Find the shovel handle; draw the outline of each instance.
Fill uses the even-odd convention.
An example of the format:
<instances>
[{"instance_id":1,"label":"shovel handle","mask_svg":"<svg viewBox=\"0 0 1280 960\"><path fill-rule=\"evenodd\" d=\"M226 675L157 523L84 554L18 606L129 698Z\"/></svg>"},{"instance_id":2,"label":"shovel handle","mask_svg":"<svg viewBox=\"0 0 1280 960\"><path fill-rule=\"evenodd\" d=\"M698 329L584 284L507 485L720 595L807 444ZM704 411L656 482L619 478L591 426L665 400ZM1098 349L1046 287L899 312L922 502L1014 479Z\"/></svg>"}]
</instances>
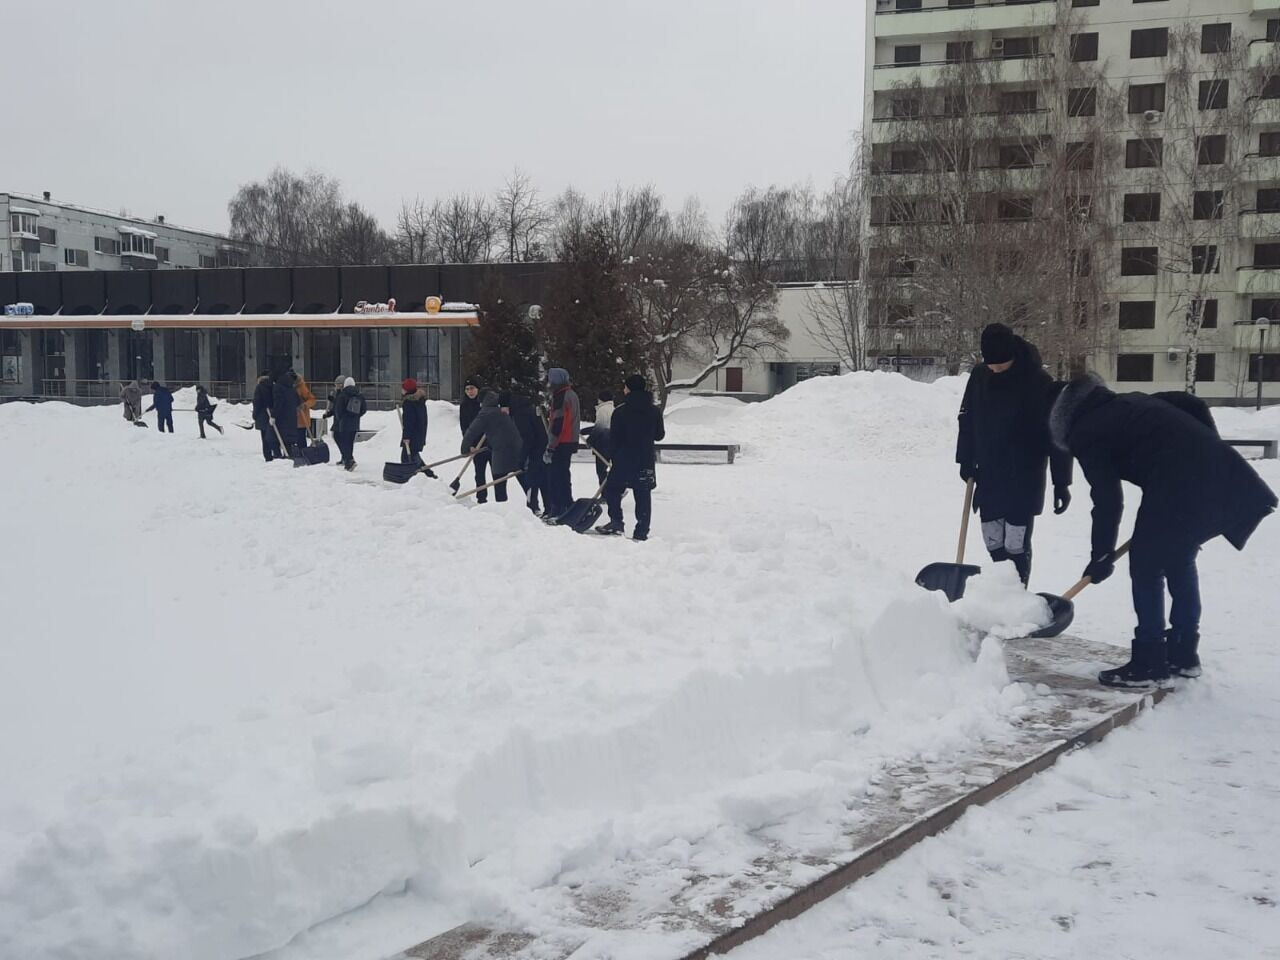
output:
<instances>
[{"instance_id":1,"label":"shovel handle","mask_svg":"<svg viewBox=\"0 0 1280 960\"><path fill-rule=\"evenodd\" d=\"M957 549L956 561L957 565L963 564L969 525L975 490L975 480L971 477L967 482L962 516L962 520Z\"/></svg>"},{"instance_id":2,"label":"shovel handle","mask_svg":"<svg viewBox=\"0 0 1280 960\"><path fill-rule=\"evenodd\" d=\"M1093 582L1091 577L1084 576L1061 597L1065 600L1071 600ZM1112 555L1112 560L1118 560L1130 551L1131 540L1121 545Z\"/></svg>"},{"instance_id":3,"label":"shovel handle","mask_svg":"<svg viewBox=\"0 0 1280 960\"><path fill-rule=\"evenodd\" d=\"M466 460L453 483L460 483L467 467L478 454L483 451L485 442L487 437L482 435L477 446L471 453L466 456Z\"/></svg>"},{"instance_id":4,"label":"shovel handle","mask_svg":"<svg viewBox=\"0 0 1280 960\"><path fill-rule=\"evenodd\" d=\"M524 472L521 470L517 470L504 476L472 489L455 495L455 499L460 500L516 477Z\"/></svg>"}]
</instances>

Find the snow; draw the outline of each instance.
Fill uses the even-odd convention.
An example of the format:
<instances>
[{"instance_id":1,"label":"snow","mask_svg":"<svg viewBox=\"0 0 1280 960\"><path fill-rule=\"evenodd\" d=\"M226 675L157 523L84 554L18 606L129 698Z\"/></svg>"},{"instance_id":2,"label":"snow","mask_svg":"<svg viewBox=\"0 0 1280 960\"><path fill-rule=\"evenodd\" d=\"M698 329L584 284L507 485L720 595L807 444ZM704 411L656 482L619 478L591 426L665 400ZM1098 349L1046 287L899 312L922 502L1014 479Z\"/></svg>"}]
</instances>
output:
<instances>
[{"instance_id":1,"label":"snow","mask_svg":"<svg viewBox=\"0 0 1280 960\"><path fill-rule=\"evenodd\" d=\"M764 835L798 830L838 845L838 814L885 765L1000 733L1036 691L1008 683L997 639L979 639L1004 613L1030 623L1040 614L1000 567L970 581L970 603L957 609L913 586L915 570L952 552L962 493L950 456L962 379L926 386L885 372L813 379L764 404L689 397L667 411L670 440L742 443L734 467L660 466L650 543L578 536L534 522L520 503L454 504L442 480L382 485L381 462L396 457L395 413L370 413L364 425L383 430L356 448L357 472L262 463L246 406L219 405L225 435L199 440L193 413L179 412L174 436L130 428L115 407L0 405L9 503L4 570L5 668L0 675L0 767L11 772L0 787L0 956L310 960L380 960L468 919L496 918L550 938L572 919L571 889L625 865L643 903L708 867L748 867ZM1280 791L1276 653L1251 637L1280 612L1264 578L1280 545L1280 522L1268 522L1243 557L1221 543L1205 549L1207 678L1128 732L923 847L858 888L882 891L864 908L833 900L820 924L767 956L850 956L854 941L924 958L939 935L986 955L1078 956L1167 912L1183 944L1227 954L1223 937L1265 956L1266 909L1248 897L1278 900L1276 831L1258 831ZM1088 502L1081 488L1070 513L1038 524L1035 586L1060 594L1088 558ZM1123 576L1078 598L1077 632L1121 644L1131 625ZM651 929L644 940L606 930L579 957L675 955L678 943ZM455 408L431 402L428 459L459 450ZM1181 867L1134 839L1152 821L1172 832ZM1034 877L1036 836L1060 875L1052 885ZM1138 896L1152 869L1171 898L1158 908ZM1107 815L1058 823L1057 798ZM937 857L954 899L941 901L928 858ZM1056 896L1073 932L1041 914ZM579 465L574 487L594 489L592 466ZM980 923L946 916L946 903L961 903ZM1079 951L1052 955L1046 936Z\"/></svg>"}]
</instances>

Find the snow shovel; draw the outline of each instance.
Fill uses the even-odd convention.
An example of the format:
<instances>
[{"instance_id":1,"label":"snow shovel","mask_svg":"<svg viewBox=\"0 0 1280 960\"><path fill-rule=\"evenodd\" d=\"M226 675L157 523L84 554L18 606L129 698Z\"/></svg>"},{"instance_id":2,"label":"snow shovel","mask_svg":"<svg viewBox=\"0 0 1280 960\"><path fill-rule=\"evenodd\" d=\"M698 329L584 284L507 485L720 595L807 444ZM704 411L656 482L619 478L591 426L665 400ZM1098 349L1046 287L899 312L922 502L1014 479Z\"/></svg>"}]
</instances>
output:
<instances>
[{"instance_id":1,"label":"snow shovel","mask_svg":"<svg viewBox=\"0 0 1280 960\"><path fill-rule=\"evenodd\" d=\"M975 482L972 478L967 481L962 520L955 563L932 563L919 570L915 582L926 590L943 592L950 603L959 599L964 595L967 579L982 572L979 566L964 563L967 536L975 489Z\"/></svg>"},{"instance_id":2,"label":"snow shovel","mask_svg":"<svg viewBox=\"0 0 1280 960\"><path fill-rule=\"evenodd\" d=\"M569 526L577 533L586 533L599 518L602 512L601 502L608 479L608 474L601 484L592 498L579 498L564 512L552 521L553 525Z\"/></svg>"},{"instance_id":3,"label":"snow shovel","mask_svg":"<svg viewBox=\"0 0 1280 960\"><path fill-rule=\"evenodd\" d=\"M466 461L454 481L451 482L450 488L456 496L460 488L460 481L467 468L478 454L483 452L485 442L487 437L482 435L478 444L466 457Z\"/></svg>"},{"instance_id":4,"label":"snow shovel","mask_svg":"<svg viewBox=\"0 0 1280 960\"><path fill-rule=\"evenodd\" d=\"M516 470L500 478L496 479L467 491L455 495L454 500L461 500L471 496L479 492L487 490L492 487L507 480L515 478L524 472L521 470Z\"/></svg>"},{"instance_id":5,"label":"snow shovel","mask_svg":"<svg viewBox=\"0 0 1280 960\"><path fill-rule=\"evenodd\" d=\"M420 473L434 479L438 479L432 468L465 458L467 454L461 454L428 464L423 464L419 456L416 463L384 462L383 479L387 481L399 484L404 484Z\"/></svg>"},{"instance_id":6,"label":"snow shovel","mask_svg":"<svg viewBox=\"0 0 1280 960\"><path fill-rule=\"evenodd\" d=\"M1044 593L1037 594L1045 599L1049 606L1052 617L1051 623L1028 635L1034 638L1050 638L1059 636L1070 626L1074 618L1074 598L1094 581L1086 575L1061 596ZM1115 550L1112 556L1113 561L1121 558L1130 550L1131 539Z\"/></svg>"}]
</instances>

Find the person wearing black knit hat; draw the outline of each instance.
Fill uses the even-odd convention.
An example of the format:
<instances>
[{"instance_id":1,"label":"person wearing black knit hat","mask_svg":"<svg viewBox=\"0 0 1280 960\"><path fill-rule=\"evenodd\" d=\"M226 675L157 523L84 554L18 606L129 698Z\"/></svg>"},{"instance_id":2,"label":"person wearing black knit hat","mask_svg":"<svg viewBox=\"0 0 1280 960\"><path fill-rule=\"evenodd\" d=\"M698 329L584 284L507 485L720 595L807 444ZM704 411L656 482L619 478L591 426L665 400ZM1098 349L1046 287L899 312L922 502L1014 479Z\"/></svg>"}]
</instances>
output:
<instances>
[{"instance_id":1,"label":"person wearing black knit hat","mask_svg":"<svg viewBox=\"0 0 1280 960\"><path fill-rule=\"evenodd\" d=\"M472 423L481 412L480 383L477 377L469 376L464 380L464 396L459 405L459 424L461 433L465 436ZM490 465L490 451L486 449L474 456L472 463L474 471L475 486L480 487L486 484L486 472ZM476 494L476 503L486 503L488 494L485 489Z\"/></svg>"},{"instance_id":2,"label":"person wearing black knit hat","mask_svg":"<svg viewBox=\"0 0 1280 960\"><path fill-rule=\"evenodd\" d=\"M1004 324L992 323L981 332L980 345L983 362L972 369L960 408L956 459L962 480L975 482L974 510L979 511L985 545L993 561L1012 560L1024 585L1030 580L1032 554L1031 540L1035 517L1044 510L1046 466L1051 466L1055 514L1062 514L1070 504L1071 456L1053 447L1049 437L1048 414L1054 395L1054 381L1043 368L1038 350Z\"/></svg>"},{"instance_id":3,"label":"person wearing black knit hat","mask_svg":"<svg viewBox=\"0 0 1280 960\"><path fill-rule=\"evenodd\" d=\"M624 398L613 412L610 425L610 440L612 462L605 485L605 496L608 508L609 521L596 529L599 534L620 535L625 531L621 502L624 491L630 487L634 494L636 518L633 540L643 541L648 538L651 522L651 493L656 484L655 468L656 458L655 442L663 440L665 433L662 412L655 404L643 377L635 373L624 380Z\"/></svg>"}]
</instances>

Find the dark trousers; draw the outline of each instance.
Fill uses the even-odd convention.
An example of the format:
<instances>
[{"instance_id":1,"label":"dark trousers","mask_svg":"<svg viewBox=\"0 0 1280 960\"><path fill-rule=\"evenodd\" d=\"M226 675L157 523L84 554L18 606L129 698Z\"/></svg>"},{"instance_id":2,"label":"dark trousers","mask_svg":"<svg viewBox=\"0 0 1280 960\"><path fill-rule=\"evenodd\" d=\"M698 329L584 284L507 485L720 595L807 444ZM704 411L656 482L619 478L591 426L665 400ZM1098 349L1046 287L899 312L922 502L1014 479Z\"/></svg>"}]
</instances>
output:
<instances>
[{"instance_id":1,"label":"dark trousers","mask_svg":"<svg viewBox=\"0 0 1280 960\"><path fill-rule=\"evenodd\" d=\"M496 502L506 502L508 498L507 491L507 480L501 480L496 483L493 488L495 492L495 498Z\"/></svg>"},{"instance_id":2,"label":"dark trousers","mask_svg":"<svg viewBox=\"0 0 1280 960\"><path fill-rule=\"evenodd\" d=\"M206 423L221 433L221 429L214 421L212 415L198 413L198 420L199 434L202 439L206 437L204 428Z\"/></svg>"},{"instance_id":3,"label":"dark trousers","mask_svg":"<svg viewBox=\"0 0 1280 960\"><path fill-rule=\"evenodd\" d=\"M570 467L572 458L579 445L575 443L562 443L552 451L552 461L547 470L547 490L548 510L554 516L558 516L568 509L573 503L572 483Z\"/></svg>"},{"instance_id":4,"label":"dark trousers","mask_svg":"<svg viewBox=\"0 0 1280 960\"><path fill-rule=\"evenodd\" d=\"M472 462L476 487L484 485L487 481L487 474L491 461L491 452L485 451L477 455ZM488 491L484 490L476 494L476 502L483 503L487 501ZM505 499L505 492L502 499Z\"/></svg>"},{"instance_id":5,"label":"dark trousers","mask_svg":"<svg viewBox=\"0 0 1280 960\"><path fill-rule=\"evenodd\" d=\"M169 433L174 433L174 425L172 411L164 412L157 411L157 415L158 427L160 432L165 432L166 426Z\"/></svg>"},{"instance_id":6,"label":"dark trousers","mask_svg":"<svg viewBox=\"0 0 1280 960\"><path fill-rule=\"evenodd\" d=\"M406 447L406 442L402 440L400 451L400 457L401 463L414 463L418 461L424 445L411 440L407 442L407 450Z\"/></svg>"},{"instance_id":7,"label":"dark trousers","mask_svg":"<svg viewBox=\"0 0 1280 960\"><path fill-rule=\"evenodd\" d=\"M517 479L525 493L527 506L535 513L539 512L540 495L545 499L545 465L541 458L540 452L529 457L524 466L524 470Z\"/></svg>"},{"instance_id":8,"label":"dark trousers","mask_svg":"<svg viewBox=\"0 0 1280 960\"><path fill-rule=\"evenodd\" d=\"M1165 630L1165 590L1166 584L1172 601L1169 624L1174 630L1185 635L1198 633L1202 609L1196 560L1199 546L1175 549L1159 557L1150 556L1140 545L1135 545L1131 556L1130 569L1133 602L1137 619L1136 640L1154 642L1163 638Z\"/></svg>"},{"instance_id":9,"label":"dark trousers","mask_svg":"<svg viewBox=\"0 0 1280 960\"><path fill-rule=\"evenodd\" d=\"M626 489L631 488L635 503L636 523L633 536L643 539L649 535L651 519L652 492L647 480L640 476L625 477L621 475L611 474L605 486L605 495L610 523L621 529L625 527L621 502Z\"/></svg>"},{"instance_id":10,"label":"dark trousers","mask_svg":"<svg viewBox=\"0 0 1280 960\"><path fill-rule=\"evenodd\" d=\"M274 429L269 424L266 428L259 428L262 441L262 450L265 461L269 462L274 459L282 457L283 453L280 448L280 445Z\"/></svg>"},{"instance_id":11,"label":"dark trousers","mask_svg":"<svg viewBox=\"0 0 1280 960\"><path fill-rule=\"evenodd\" d=\"M334 437L340 452L341 460L344 465L349 465L354 463L353 450L356 434L354 431L335 431Z\"/></svg>"}]
</instances>

